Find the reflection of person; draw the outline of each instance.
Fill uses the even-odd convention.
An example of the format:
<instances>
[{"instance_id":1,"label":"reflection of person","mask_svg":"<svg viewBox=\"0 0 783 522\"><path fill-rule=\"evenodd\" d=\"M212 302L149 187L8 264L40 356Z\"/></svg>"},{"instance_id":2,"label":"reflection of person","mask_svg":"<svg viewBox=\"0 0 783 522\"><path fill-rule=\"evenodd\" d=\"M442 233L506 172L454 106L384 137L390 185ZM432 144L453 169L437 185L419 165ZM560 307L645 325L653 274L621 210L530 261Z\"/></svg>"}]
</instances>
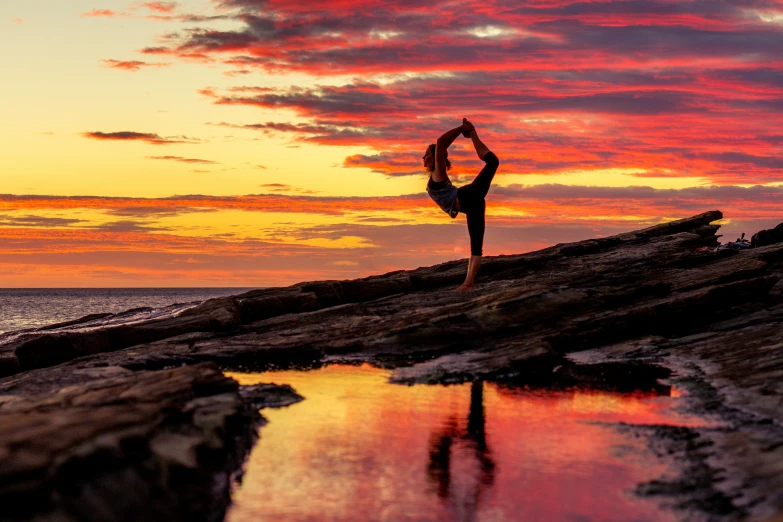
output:
<instances>
[{"instance_id":1,"label":"reflection of person","mask_svg":"<svg viewBox=\"0 0 783 522\"><path fill-rule=\"evenodd\" d=\"M456 418L452 417L444 425L441 430L433 435L430 441L430 456L427 470L430 481L434 483L439 497L445 500L449 500L461 508L467 508L461 520L474 520L482 494L494 484L495 464L486 441L482 382L474 382L471 386L471 398L467 426L463 432L459 427ZM464 440L472 450L478 464L478 475L472 483L474 488L468 498L455 498L452 486L452 448L459 443Z\"/></svg>"},{"instance_id":2,"label":"reflection of person","mask_svg":"<svg viewBox=\"0 0 783 522\"><path fill-rule=\"evenodd\" d=\"M428 470L428 476L431 482L435 484L438 496L445 499L449 497L450 493L451 479L451 468L450 464L451 460L451 450L454 439L457 437L457 424L456 419L452 417L437 434L433 434L430 441L430 452Z\"/></svg>"},{"instance_id":3,"label":"reflection of person","mask_svg":"<svg viewBox=\"0 0 783 522\"><path fill-rule=\"evenodd\" d=\"M466 214L471 247L471 253L466 280L457 290L472 290L481 263L485 223L485 198L499 163L498 159L479 138L474 127L468 120L463 118L463 125L446 132L433 144L428 147L423 158L425 168L431 173L427 188L428 194L441 208L454 219L460 211ZM453 186L446 172L451 166L448 156L448 148L460 134L471 138L477 154L486 164L473 182L458 189Z\"/></svg>"},{"instance_id":4,"label":"reflection of person","mask_svg":"<svg viewBox=\"0 0 783 522\"><path fill-rule=\"evenodd\" d=\"M466 437L471 440L474 446L474 454L479 462L481 471L480 482L483 485L491 485L494 481L494 470L495 464L491 457L491 453L486 443L485 428L485 418L483 400L483 382L474 382L471 386L471 398Z\"/></svg>"}]
</instances>

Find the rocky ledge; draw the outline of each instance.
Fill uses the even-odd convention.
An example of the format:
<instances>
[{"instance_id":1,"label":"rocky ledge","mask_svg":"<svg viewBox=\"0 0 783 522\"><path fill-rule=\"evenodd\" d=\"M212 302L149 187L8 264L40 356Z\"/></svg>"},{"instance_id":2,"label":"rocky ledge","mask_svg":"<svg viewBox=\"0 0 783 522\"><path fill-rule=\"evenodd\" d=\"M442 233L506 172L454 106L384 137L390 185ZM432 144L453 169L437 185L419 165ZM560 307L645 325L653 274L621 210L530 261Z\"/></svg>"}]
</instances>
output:
<instances>
[{"instance_id":1,"label":"rocky ledge","mask_svg":"<svg viewBox=\"0 0 783 522\"><path fill-rule=\"evenodd\" d=\"M229 480L252 441L260 406L285 404L290 391L259 387L241 392L216 369L316 366L332 362L365 362L394 369L393 380L404 383L439 383L482 379L549 386L622 381L632 388L635 376L649 368L688 392L686 404L693 412L713 420L709 429L650 426L645 434L655 452L678 465L679 473L637 487L638 494L660 496L690 519L729 520L770 518L783 514L783 243L741 250L716 250L719 210L633 232L562 245L527 254L486 258L475 292L461 294L451 291L465 275L466 260L356 280L311 282L210 300L169 317L99 328L91 317L46 330L7 337L0 343L0 493L5 517L48 520L220 520L228 498Z\"/></svg>"},{"instance_id":2,"label":"rocky ledge","mask_svg":"<svg viewBox=\"0 0 783 522\"><path fill-rule=\"evenodd\" d=\"M261 418L257 410L240 398L236 382L225 377L214 364L207 363L156 372L136 372L118 367L73 368L67 385L46 381L46 376L28 374L5 380L4 388L25 387L27 393L0 397L0 501L3 507L0 519L22 519L62 521L165 520L220 520L229 501L229 486L255 436L255 428Z\"/></svg>"}]
</instances>

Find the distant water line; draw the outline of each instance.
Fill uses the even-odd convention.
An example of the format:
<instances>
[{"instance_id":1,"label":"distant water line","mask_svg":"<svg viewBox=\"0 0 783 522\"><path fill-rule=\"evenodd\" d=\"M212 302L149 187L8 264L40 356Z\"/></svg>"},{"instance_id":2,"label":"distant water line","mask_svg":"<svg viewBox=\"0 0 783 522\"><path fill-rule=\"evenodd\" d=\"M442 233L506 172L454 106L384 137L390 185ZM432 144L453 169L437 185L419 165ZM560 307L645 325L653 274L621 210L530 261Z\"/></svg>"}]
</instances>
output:
<instances>
[{"instance_id":1,"label":"distant water line","mask_svg":"<svg viewBox=\"0 0 783 522\"><path fill-rule=\"evenodd\" d=\"M248 288L127 288L73 289L55 288L53 289L0 289L0 334L23 329L37 328L57 323L74 320L88 315L103 313L118 313L137 308L162 308L177 303L187 303L198 302L215 297L238 294L248 290Z\"/></svg>"}]
</instances>

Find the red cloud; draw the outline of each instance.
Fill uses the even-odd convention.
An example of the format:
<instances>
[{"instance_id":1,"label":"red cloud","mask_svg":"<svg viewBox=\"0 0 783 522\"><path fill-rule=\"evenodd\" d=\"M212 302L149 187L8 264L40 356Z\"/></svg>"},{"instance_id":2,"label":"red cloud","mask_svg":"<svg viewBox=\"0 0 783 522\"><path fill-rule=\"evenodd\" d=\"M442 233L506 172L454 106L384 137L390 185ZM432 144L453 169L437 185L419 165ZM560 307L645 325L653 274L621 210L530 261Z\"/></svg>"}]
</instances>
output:
<instances>
[{"instance_id":1,"label":"red cloud","mask_svg":"<svg viewBox=\"0 0 783 522\"><path fill-rule=\"evenodd\" d=\"M346 167L364 167L389 175L416 174L424 145L467 116L474 119L487 143L503 157L502 174L547 174L613 168L635 169L642 176L697 177L721 184L783 182L783 163L778 152L783 141L776 122L783 118L783 34L773 25L748 15L748 7L764 12L781 8L779 0L755 0L744 6L723 2L672 2L668 0L633 0L602 2L551 0L502 5L495 2L437 2L422 9L418 4L357 0L322 0L300 3L277 0L221 0L219 11L244 23L240 29L224 31L204 26L164 37L165 45L141 50L147 54L163 54L232 66L235 71L296 72L319 76L348 75L357 78L351 83L309 88L238 87L224 91L207 88L199 91L219 105L243 105L296 112L303 123L268 122L229 125L249 130L289 134L292 141L369 147L376 153L345 158ZM459 169L472 155L457 148L454 154Z\"/></svg>"},{"instance_id":2,"label":"red cloud","mask_svg":"<svg viewBox=\"0 0 783 522\"><path fill-rule=\"evenodd\" d=\"M91 139L111 141L142 141L156 145L190 143L194 141L187 141L175 138L162 137L157 134L149 133L141 133L130 131L122 131L109 133L99 132L87 132L82 134L82 136Z\"/></svg>"},{"instance_id":3,"label":"red cloud","mask_svg":"<svg viewBox=\"0 0 783 522\"><path fill-rule=\"evenodd\" d=\"M139 52L234 67L228 74L253 71L294 72L327 77L339 74L356 78L351 82L307 88L236 87L223 91L206 87L198 91L219 105L240 105L295 112L302 122L223 123L250 131L284 134L293 142L365 147L375 152L346 157L344 166L366 168L388 175L418 175L422 149L467 115L476 123L484 140L504 159L500 174L555 174L602 169L631 169L640 177L697 177L719 185L783 182L782 136L777 123L783 116L783 35L776 26L748 14L748 8L761 12L780 10L780 0L753 0L741 6L730 2L673 2L669 0L580 1L554 0L523 2L510 6L493 1L437 2L424 8L415 3L391 3L375 0L321 0L299 3L282 0L219 0L215 16L172 16L197 25L187 31L165 35L158 46L144 48ZM452 152L456 174L470 174L475 157L461 140ZM244 24L235 30L216 30L204 23L217 18L231 18ZM148 2L147 7L160 13L173 6L164 2ZM116 66L135 71L136 63Z\"/></svg>"},{"instance_id":4,"label":"red cloud","mask_svg":"<svg viewBox=\"0 0 783 522\"><path fill-rule=\"evenodd\" d=\"M125 61L109 59L102 60L105 67L134 72L138 71L145 67L153 67L157 68L170 66L172 64L166 63L151 63L139 61Z\"/></svg>"},{"instance_id":5,"label":"red cloud","mask_svg":"<svg viewBox=\"0 0 783 522\"><path fill-rule=\"evenodd\" d=\"M170 38L180 52L225 56L226 62L245 70L253 67L275 71L300 71L319 75L399 72L544 70L606 66L613 69L636 69L640 64L651 66L689 65L704 59L715 61L738 54L768 58L775 54L768 39L776 32L762 23L750 24L745 8L720 2L673 2L666 0L631 0L620 2L556 2L544 4L521 3L511 7L472 2L436 2L424 9L413 3L399 5L359 0L338 2L308 2L301 5L285 1L222 1L222 8L237 8L234 16L246 22L245 30L219 31L207 28L191 30L188 34ZM778 5L772 0L755 0L755 7L762 8ZM346 12L355 13L349 21L342 14ZM719 30L723 38L712 37Z\"/></svg>"},{"instance_id":6,"label":"red cloud","mask_svg":"<svg viewBox=\"0 0 783 522\"><path fill-rule=\"evenodd\" d=\"M296 139L322 144L363 145L378 150L378 154L345 158L345 166L364 166L389 175L419 173L420 154L440 133L460 122L462 116L469 116L479 127L486 142L505 159L500 173L557 173L565 171L616 168L642 169L648 175L705 177L719 183L751 183L779 181L783 178L783 162L771 152L783 142L783 138L770 117L779 102L766 94L744 94L740 91L687 92L692 87L681 81L668 80L675 88L648 93L640 84L654 77L637 74L622 80L639 84L632 88L610 85L613 78L609 72L600 86L569 84L552 92L540 74L526 81L516 80L514 89L525 91L517 95L511 87L496 91L511 79L511 74L498 75L461 75L456 78L428 79L404 79L383 85L365 82L336 87L279 89L240 87L221 94L209 88L199 92L220 104L293 110L312 123L294 124L275 122L223 125L264 132L288 133ZM460 139L453 154L458 168L474 156ZM419 115L448 112L451 118L423 118Z\"/></svg>"}]
</instances>

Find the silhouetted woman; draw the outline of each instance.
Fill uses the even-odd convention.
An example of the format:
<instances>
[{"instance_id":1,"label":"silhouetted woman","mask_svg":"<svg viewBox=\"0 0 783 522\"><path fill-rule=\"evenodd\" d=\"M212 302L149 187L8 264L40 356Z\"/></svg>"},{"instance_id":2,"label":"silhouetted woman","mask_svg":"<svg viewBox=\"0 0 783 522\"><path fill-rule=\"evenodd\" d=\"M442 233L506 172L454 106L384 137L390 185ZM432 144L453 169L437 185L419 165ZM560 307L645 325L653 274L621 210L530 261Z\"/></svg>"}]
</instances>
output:
<instances>
[{"instance_id":1,"label":"silhouetted woman","mask_svg":"<svg viewBox=\"0 0 783 522\"><path fill-rule=\"evenodd\" d=\"M451 218L455 218L459 212L466 214L471 247L471 255L465 282L457 289L461 291L472 289L481 263L483 242L485 227L485 198L499 163L498 158L479 139L474 127L468 120L463 118L463 125L448 131L439 138L436 143L429 146L423 158L425 167L431 174L426 188L429 195ZM460 134L471 139L478 155L486 164L472 183L458 188L454 187L446 172L451 167L447 149Z\"/></svg>"}]
</instances>

